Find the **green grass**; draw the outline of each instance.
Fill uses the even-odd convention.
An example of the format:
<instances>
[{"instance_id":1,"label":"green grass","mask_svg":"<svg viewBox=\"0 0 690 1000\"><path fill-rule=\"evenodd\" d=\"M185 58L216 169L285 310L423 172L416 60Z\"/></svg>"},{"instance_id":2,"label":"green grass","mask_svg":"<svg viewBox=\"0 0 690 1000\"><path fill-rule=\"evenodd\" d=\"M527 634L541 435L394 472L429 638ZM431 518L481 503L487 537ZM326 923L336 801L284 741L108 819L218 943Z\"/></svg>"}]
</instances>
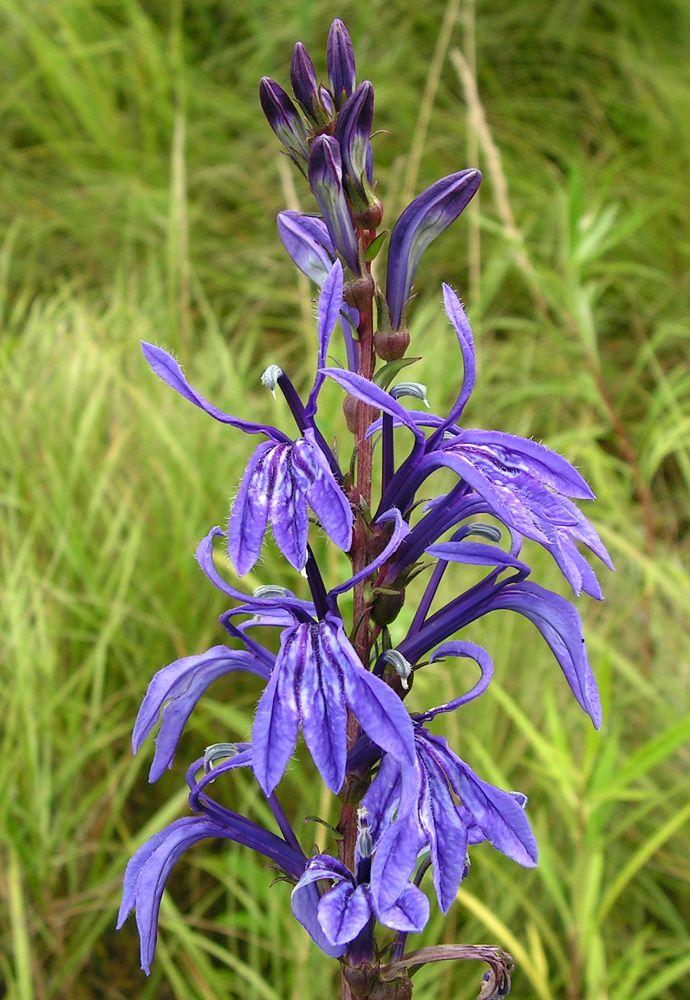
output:
<instances>
[{"instance_id":1,"label":"green grass","mask_svg":"<svg viewBox=\"0 0 690 1000\"><path fill-rule=\"evenodd\" d=\"M307 1000L335 993L335 973L290 916L287 892L253 855L221 845L200 846L178 865L164 902L158 955L149 981L139 972L135 930L113 931L124 861L143 838L184 811L183 766L209 742L248 734L258 687L251 681L219 682L192 717L173 771L152 788L146 784L149 754L131 759L128 733L149 678L164 663L217 642L221 600L202 583L193 559L194 545L212 523L222 523L251 444L187 407L145 372L137 341L150 339L178 350L193 381L222 406L272 420L277 404L256 386L265 364L278 360L304 386L310 376L311 307L275 236L274 214L292 198L275 144L257 109L256 80L265 72L285 81L291 43L300 36L319 53L333 9L323 3L253 4L0 0L0 220L0 369L2 724L0 728L0 977L11 1000L63 997ZM541 639L513 615L496 615L471 630L493 655L498 673L490 695L446 724L457 748L487 779L526 791L542 854L539 869L526 873L488 849L476 849L472 876L447 921L434 917L421 941L493 942L511 949L519 962L514 995L557 1000L651 1000L684 996L690 965L689 652L690 370L687 363L690 133L687 52L690 12L683 0L651 4L484 0L476 6L478 87L526 257L506 229L497 165L482 142L481 277L469 296L468 218L434 245L421 268L412 342L435 409L450 402L459 373L445 363L452 337L439 315L438 281L446 277L467 297L479 350L480 383L467 418L471 423L536 436L573 458L600 497L591 513L617 564L602 605L581 601L592 662L602 685L606 722L600 737L588 728ZM376 1L341 8L377 94L379 174L390 221L411 190L469 162L465 92L449 52L441 52L439 86L425 90L442 18L456 16L449 43L468 52L464 11L436 0L421 7ZM296 817L334 814L303 753L287 774L283 795ZM428 1000L474 997L479 969L435 966L419 973L417 993ZM418 677L418 704L453 691L456 664ZM296 583L270 546L249 582ZM251 783L239 777L227 800L265 816ZM547 557L529 549L536 580L563 587ZM325 395L328 432L342 431L337 390ZM418 173L406 156L431 113ZM331 848L323 828L304 827L303 845Z\"/></svg>"}]
</instances>

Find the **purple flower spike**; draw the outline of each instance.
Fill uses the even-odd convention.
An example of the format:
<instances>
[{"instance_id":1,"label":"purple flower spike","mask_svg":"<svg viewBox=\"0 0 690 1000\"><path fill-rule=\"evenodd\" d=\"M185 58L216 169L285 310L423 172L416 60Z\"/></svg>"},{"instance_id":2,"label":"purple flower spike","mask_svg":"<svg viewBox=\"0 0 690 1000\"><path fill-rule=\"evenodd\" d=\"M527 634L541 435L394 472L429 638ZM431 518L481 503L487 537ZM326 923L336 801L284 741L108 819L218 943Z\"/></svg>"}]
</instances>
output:
<instances>
[{"instance_id":1,"label":"purple flower spike","mask_svg":"<svg viewBox=\"0 0 690 1000\"><path fill-rule=\"evenodd\" d=\"M330 613L324 621L297 624L281 634L281 645L271 677L257 708L252 736L254 773L264 792L269 796L280 780L294 749L300 724L308 747L325 782L332 791L338 792L344 779L346 752L346 707L350 708L364 730L377 745L410 764L413 760L412 727L409 716L401 701L385 683L365 670L345 634L341 620Z\"/></svg>"},{"instance_id":2,"label":"purple flower spike","mask_svg":"<svg viewBox=\"0 0 690 1000\"><path fill-rule=\"evenodd\" d=\"M354 91L356 84L356 70L354 54L351 38L343 22L336 18L332 23L329 33L327 47L327 66L336 108L339 109L346 100Z\"/></svg>"},{"instance_id":3,"label":"purple flower spike","mask_svg":"<svg viewBox=\"0 0 690 1000\"><path fill-rule=\"evenodd\" d=\"M298 166L303 167L309 156L309 148L305 126L294 103L280 85L269 77L263 77L260 82L259 95L261 106L271 128Z\"/></svg>"},{"instance_id":4,"label":"purple flower spike","mask_svg":"<svg viewBox=\"0 0 690 1000\"><path fill-rule=\"evenodd\" d=\"M318 83L313 63L303 43L299 42L294 47L290 71L291 81L295 97L309 118L316 122L323 116L323 111L319 115L320 107L320 95Z\"/></svg>"},{"instance_id":5,"label":"purple flower spike","mask_svg":"<svg viewBox=\"0 0 690 1000\"><path fill-rule=\"evenodd\" d=\"M327 227L333 246L341 254L353 273L359 274L359 254L357 240L352 220L343 189L342 166L340 150L337 140L330 136L322 135L314 140L309 158L308 169L309 182Z\"/></svg>"},{"instance_id":6,"label":"purple flower spike","mask_svg":"<svg viewBox=\"0 0 690 1000\"><path fill-rule=\"evenodd\" d=\"M156 742L156 749L149 776L149 782L156 782L168 767L172 767L175 752L184 727L196 704L211 684L220 676L237 671L246 671L267 680L271 674L268 666L253 654L243 650L233 650L220 644L199 655L187 656L177 660L157 672L150 683L135 722L132 738L133 753L137 753L161 715L161 726Z\"/></svg>"},{"instance_id":7,"label":"purple flower spike","mask_svg":"<svg viewBox=\"0 0 690 1000\"><path fill-rule=\"evenodd\" d=\"M371 172L370 139L373 121L374 105L374 89L370 81L364 81L357 89L342 108L337 119L335 136L340 146L345 182L348 192L357 204L358 211L368 207L375 196L370 186Z\"/></svg>"},{"instance_id":8,"label":"purple flower spike","mask_svg":"<svg viewBox=\"0 0 690 1000\"><path fill-rule=\"evenodd\" d=\"M481 181L481 172L476 169L468 169L448 176L438 181L421 194L403 211L392 231L389 244L386 296L393 329L399 329L419 261L424 251L434 239L454 222L467 205L478 189Z\"/></svg>"}]
</instances>

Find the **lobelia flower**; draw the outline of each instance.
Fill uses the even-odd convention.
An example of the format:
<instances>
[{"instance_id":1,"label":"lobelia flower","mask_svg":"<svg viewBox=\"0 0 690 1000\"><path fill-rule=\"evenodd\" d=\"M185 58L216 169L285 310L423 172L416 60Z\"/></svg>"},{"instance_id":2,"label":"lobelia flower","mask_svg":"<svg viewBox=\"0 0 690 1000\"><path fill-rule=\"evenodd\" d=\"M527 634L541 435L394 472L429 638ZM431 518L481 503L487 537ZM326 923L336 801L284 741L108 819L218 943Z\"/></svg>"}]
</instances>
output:
<instances>
[{"instance_id":1,"label":"lobelia flower","mask_svg":"<svg viewBox=\"0 0 690 1000\"><path fill-rule=\"evenodd\" d=\"M354 91L356 84L356 71L354 53L350 36L343 22L336 18L332 23L328 36L327 51L327 67L336 109L340 109L343 104Z\"/></svg>"},{"instance_id":2,"label":"lobelia flower","mask_svg":"<svg viewBox=\"0 0 690 1000\"><path fill-rule=\"evenodd\" d=\"M259 86L260 102L268 123L293 160L301 169L305 166L309 156L309 147L305 127L297 109L290 98L277 82L268 77L263 77Z\"/></svg>"},{"instance_id":3,"label":"lobelia flower","mask_svg":"<svg viewBox=\"0 0 690 1000\"><path fill-rule=\"evenodd\" d=\"M240 576L246 574L257 562L269 520L277 544L290 563L299 570L306 565L308 525L307 506L311 507L326 532L338 547L347 552L351 544L353 518L349 504L334 474L339 471L332 455L315 428L313 419L324 375L317 374L306 408L301 405L289 382L281 371L276 381L284 390L303 435L294 443L282 432L270 426L241 420L219 410L207 401L189 385L176 361L161 348L144 343L143 351L154 372L164 381L191 402L217 420L249 433L262 433L270 439L257 447L246 469L230 518L228 534L228 548L231 560ZM335 262L323 286L319 302L318 333L321 357L325 360L328 345L342 306L343 278L340 263Z\"/></svg>"},{"instance_id":4,"label":"lobelia flower","mask_svg":"<svg viewBox=\"0 0 690 1000\"><path fill-rule=\"evenodd\" d=\"M480 665L482 677L472 690L450 702L414 716L416 762L419 778L417 795L413 801L404 789L400 764L392 755L384 755L375 778L362 801L370 818L372 836L377 844L370 878L374 898L384 907L399 894L415 868L419 852L428 847L437 899L443 912L447 912L469 867L467 856L468 846L487 841L497 849L525 867L534 867L537 862L537 845L524 811L527 799L519 793L505 792L483 781L450 748L445 739L432 735L424 725L442 713L453 711L482 694L487 688L494 668L486 651L470 642L449 642L438 648L430 658L430 663L448 655L471 657Z\"/></svg>"},{"instance_id":5,"label":"lobelia flower","mask_svg":"<svg viewBox=\"0 0 690 1000\"><path fill-rule=\"evenodd\" d=\"M358 244L351 216L344 193L341 155L338 141L331 136L321 135L316 138L312 144L308 164L308 174L310 186L323 217L334 249L341 255L354 274L358 274L360 270Z\"/></svg>"}]
</instances>

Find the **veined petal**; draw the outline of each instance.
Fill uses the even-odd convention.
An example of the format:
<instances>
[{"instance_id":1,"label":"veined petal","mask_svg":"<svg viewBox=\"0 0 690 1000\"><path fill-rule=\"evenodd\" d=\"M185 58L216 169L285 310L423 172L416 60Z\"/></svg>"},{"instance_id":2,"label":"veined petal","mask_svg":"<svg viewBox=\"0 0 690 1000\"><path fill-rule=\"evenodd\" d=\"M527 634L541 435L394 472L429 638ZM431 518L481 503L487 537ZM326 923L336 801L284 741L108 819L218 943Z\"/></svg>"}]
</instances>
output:
<instances>
[{"instance_id":1,"label":"veined petal","mask_svg":"<svg viewBox=\"0 0 690 1000\"><path fill-rule=\"evenodd\" d=\"M162 713L161 727L156 742L156 749L149 776L150 783L156 781L173 762L175 751L185 725L199 699L213 682L222 675L241 670L268 680L270 673L266 665L251 653L218 645L202 654L180 658L157 672L150 683L135 722L132 739L133 753L137 752Z\"/></svg>"},{"instance_id":2,"label":"veined petal","mask_svg":"<svg viewBox=\"0 0 690 1000\"><path fill-rule=\"evenodd\" d=\"M576 608L562 597L533 583L522 581L518 584L504 587L487 601L486 610L503 608L515 611L526 617L535 624L550 647L581 707L588 713L596 729L600 727L602 719L598 688L587 656L580 617Z\"/></svg>"},{"instance_id":3,"label":"veined petal","mask_svg":"<svg viewBox=\"0 0 690 1000\"><path fill-rule=\"evenodd\" d=\"M400 761L414 765L414 736L410 717L402 702L388 685L379 678L365 670L346 636L340 620L329 614L321 633L324 655L341 668L344 682L345 699L363 729L382 750L393 753Z\"/></svg>"},{"instance_id":4,"label":"veined petal","mask_svg":"<svg viewBox=\"0 0 690 1000\"><path fill-rule=\"evenodd\" d=\"M296 693L298 689L302 671L300 652L303 646L303 626L284 630L281 636L281 645L271 677L258 704L252 732L253 768L257 780L266 795L270 795L283 776L286 766L295 749L299 723L299 710Z\"/></svg>"},{"instance_id":5,"label":"veined petal","mask_svg":"<svg viewBox=\"0 0 690 1000\"><path fill-rule=\"evenodd\" d=\"M476 169L468 169L448 176L438 181L412 201L399 217L392 231L389 243L386 296L394 330L399 328L418 264L424 251L434 239L457 219L478 189L481 181L481 173Z\"/></svg>"},{"instance_id":6,"label":"veined petal","mask_svg":"<svg viewBox=\"0 0 690 1000\"><path fill-rule=\"evenodd\" d=\"M330 269L327 277L323 285L319 300L317 329L319 346L316 378L308 399L305 411L306 416L311 420L315 416L317 409L317 397L325 377L322 371L326 363L328 347L343 305L343 270L339 260L336 260Z\"/></svg>"},{"instance_id":7,"label":"veined petal","mask_svg":"<svg viewBox=\"0 0 690 1000\"><path fill-rule=\"evenodd\" d=\"M428 921L430 909L428 899L420 889L413 885L408 885L404 889L397 901L391 906L377 911L378 920L384 925L398 931L409 932L421 932Z\"/></svg>"},{"instance_id":8,"label":"veined petal","mask_svg":"<svg viewBox=\"0 0 690 1000\"><path fill-rule=\"evenodd\" d=\"M580 473L562 456L543 445L530 439L498 431L490 431L479 429L463 429L459 436L460 446L475 446L489 451L493 459L503 465L522 471L565 496L580 499L594 500L594 494Z\"/></svg>"},{"instance_id":9,"label":"veined petal","mask_svg":"<svg viewBox=\"0 0 690 1000\"><path fill-rule=\"evenodd\" d=\"M392 821L399 802L401 791L400 768L392 755L385 754L382 759L378 770L374 779L364 795L361 805L367 812L372 837L375 843L388 828Z\"/></svg>"},{"instance_id":10,"label":"veined petal","mask_svg":"<svg viewBox=\"0 0 690 1000\"><path fill-rule=\"evenodd\" d=\"M467 831L459 817L457 808L451 795L446 775L433 754L420 751L422 769L422 792L420 796L419 820L430 848L434 885L441 910L446 914L454 900L463 877L467 850Z\"/></svg>"},{"instance_id":11,"label":"veined petal","mask_svg":"<svg viewBox=\"0 0 690 1000\"><path fill-rule=\"evenodd\" d=\"M281 839L248 820L226 810L227 822L222 824L195 817L185 817L176 821L152 837L133 855L125 871L123 897L118 916L117 928L121 927L131 909L135 908L141 946L141 966L148 975L156 947L160 903L168 876L181 854L198 841L211 837L228 839L248 846L270 858L292 875L302 870L304 859Z\"/></svg>"},{"instance_id":12,"label":"veined petal","mask_svg":"<svg viewBox=\"0 0 690 1000\"><path fill-rule=\"evenodd\" d=\"M323 895L318 905L318 920L327 938L335 945L344 945L353 941L371 918L371 908L364 885L356 887L344 880Z\"/></svg>"},{"instance_id":13,"label":"veined petal","mask_svg":"<svg viewBox=\"0 0 690 1000\"><path fill-rule=\"evenodd\" d=\"M322 648L321 639L321 626L315 625L300 625L300 655L303 664L298 699L303 736L315 763L326 784L333 793L338 793L343 783L345 772L347 717L343 694L343 684L340 671L335 669Z\"/></svg>"},{"instance_id":14,"label":"veined petal","mask_svg":"<svg viewBox=\"0 0 690 1000\"><path fill-rule=\"evenodd\" d=\"M243 576L252 569L259 557L266 529L268 517L271 485L271 472L277 451L286 449L286 445L267 442L258 446L248 464L230 515L228 530L228 554L239 576Z\"/></svg>"},{"instance_id":15,"label":"veined petal","mask_svg":"<svg viewBox=\"0 0 690 1000\"><path fill-rule=\"evenodd\" d=\"M185 378L177 361L166 351L152 344L142 341L141 345L145 358L156 375L186 399L218 421L230 425L247 433L262 433L275 440L283 441L288 440L284 434L272 426L245 421L221 411L194 390Z\"/></svg>"},{"instance_id":16,"label":"veined petal","mask_svg":"<svg viewBox=\"0 0 690 1000\"><path fill-rule=\"evenodd\" d=\"M535 867L538 861L538 847L524 810L512 795L483 781L460 759L456 758L457 763L451 774L453 785L455 790L492 846L525 867Z\"/></svg>"},{"instance_id":17,"label":"veined petal","mask_svg":"<svg viewBox=\"0 0 690 1000\"><path fill-rule=\"evenodd\" d=\"M329 465L321 449L317 444L312 429L307 429L304 433L304 437L296 442L293 448L293 458L294 468L299 471L304 478L307 501L317 516L324 531L341 550L348 551L352 544L353 515L348 498L336 481Z\"/></svg>"},{"instance_id":18,"label":"veined petal","mask_svg":"<svg viewBox=\"0 0 690 1000\"><path fill-rule=\"evenodd\" d=\"M345 945L333 945L326 936L318 920L318 906L321 898L316 883L320 879L332 879L337 885L344 879L348 884L352 884L352 876L348 869L335 859L323 854L309 860L302 876L292 892L291 903L293 914L324 953L337 959L345 950Z\"/></svg>"},{"instance_id":19,"label":"veined petal","mask_svg":"<svg viewBox=\"0 0 690 1000\"><path fill-rule=\"evenodd\" d=\"M397 818L380 837L376 846L371 867L371 887L373 903L377 911L386 910L395 904L414 870L418 855L425 842L424 833L420 828L415 810Z\"/></svg>"},{"instance_id":20,"label":"veined petal","mask_svg":"<svg viewBox=\"0 0 690 1000\"><path fill-rule=\"evenodd\" d=\"M308 523L305 489L293 470L293 447L286 447L281 452L272 463L272 472L269 503L269 516L275 541L282 553L292 566L299 570L303 569L306 563L307 553Z\"/></svg>"}]
</instances>

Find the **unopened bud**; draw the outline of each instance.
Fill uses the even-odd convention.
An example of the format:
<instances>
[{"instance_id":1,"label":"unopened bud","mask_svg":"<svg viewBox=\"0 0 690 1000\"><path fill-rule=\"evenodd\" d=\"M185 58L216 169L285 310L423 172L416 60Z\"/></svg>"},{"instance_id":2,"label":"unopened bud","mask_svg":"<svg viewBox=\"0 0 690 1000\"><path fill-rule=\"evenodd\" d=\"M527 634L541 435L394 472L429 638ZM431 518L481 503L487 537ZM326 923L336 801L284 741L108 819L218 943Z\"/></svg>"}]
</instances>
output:
<instances>
[{"instance_id":1,"label":"unopened bud","mask_svg":"<svg viewBox=\"0 0 690 1000\"><path fill-rule=\"evenodd\" d=\"M347 304L361 311L367 308L372 299L375 287L373 278L369 274L365 274L347 283L344 288L344 299Z\"/></svg>"},{"instance_id":2,"label":"unopened bud","mask_svg":"<svg viewBox=\"0 0 690 1000\"><path fill-rule=\"evenodd\" d=\"M405 602L405 591L403 587L398 588L386 588L386 592L377 594L373 603L371 613L373 619L376 624L382 627L390 624L395 621L403 607Z\"/></svg>"},{"instance_id":3,"label":"unopened bud","mask_svg":"<svg viewBox=\"0 0 690 1000\"><path fill-rule=\"evenodd\" d=\"M355 396L346 395L342 406L348 429L354 435L357 431L357 420L359 407L363 405Z\"/></svg>"},{"instance_id":4,"label":"unopened bud","mask_svg":"<svg viewBox=\"0 0 690 1000\"><path fill-rule=\"evenodd\" d=\"M374 345L378 357L385 361L391 361L403 358L410 343L410 336L408 330L404 329L399 331L385 330L377 332L374 337Z\"/></svg>"}]
</instances>

